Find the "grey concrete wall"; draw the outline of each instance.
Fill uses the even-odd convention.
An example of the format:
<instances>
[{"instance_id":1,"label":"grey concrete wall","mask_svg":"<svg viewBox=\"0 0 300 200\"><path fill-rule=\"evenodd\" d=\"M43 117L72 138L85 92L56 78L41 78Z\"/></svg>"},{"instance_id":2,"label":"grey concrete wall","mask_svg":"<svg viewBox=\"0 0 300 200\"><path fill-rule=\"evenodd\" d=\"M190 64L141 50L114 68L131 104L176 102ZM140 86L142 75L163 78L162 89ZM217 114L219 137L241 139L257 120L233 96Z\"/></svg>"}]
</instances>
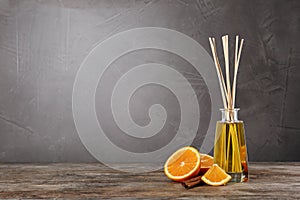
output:
<instances>
[{"instance_id":1,"label":"grey concrete wall","mask_svg":"<svg viewBox=\"0 0 300 200\"><path fill-rule=\"evenodd\" d=\"M41 1L27 0L23 1L0 0L0 162L84 162L95 161L80 141L72 116L72 91L76 74L81 64L90 51L100 42L117 33L137 27L162 27L182 32L197 41L209 52L208 36L219 37L227 32L233 39L235 33L241 35L246 41L239 71L237 104L241 109L239 117L245 121L249 157L250 161L300 161L299 151L300 135L300 108L299 104L300 94L299 86L300 82L300 44L299 40L300 30L300 1L284 0L254 1L240 0L233 1L186 0L104 1L81 0ZM192 145L199 147L203 139L203 132L207 131L210 108L210 101L205 83L189 63L177 56L167 52L151 50L141 50L122 58L111 66L97 88L110 88L122 71L118 70L118 66L149 62L158 60L184 72L196 91L202 113L207 113L207 118L201 117L198 134ZM168 111L167 123L173 126L163 128L166 134L173 134L180 121L180 112L175 96L163 87L146 86L132 97L131 114L136 123L142 126L147 124L149 120L147 110L152 104L159 103ZM100 92L96 94L97 102L96 107L99 117L107 131L111 130L112 142L136 152L152 149L151 145L141 146L136 149L131 149L126 137L118 136L115 126L101 101L106 94ZM154 148L159 148L160 143L153 141ZM162 136L159 141L165 142Z\"/></svg>"}]
</instances>

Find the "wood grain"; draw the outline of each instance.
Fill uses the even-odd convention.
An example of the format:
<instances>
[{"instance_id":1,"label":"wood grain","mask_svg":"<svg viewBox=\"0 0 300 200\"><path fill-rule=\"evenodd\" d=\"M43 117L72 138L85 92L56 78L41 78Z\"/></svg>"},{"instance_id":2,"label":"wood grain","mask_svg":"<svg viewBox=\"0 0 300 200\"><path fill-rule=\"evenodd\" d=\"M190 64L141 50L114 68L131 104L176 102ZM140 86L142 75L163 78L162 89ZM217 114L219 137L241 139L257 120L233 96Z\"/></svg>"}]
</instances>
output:
<instances>
[{"instance_id":1,"label":"wood grain","mask_svg":"<svg viewBox=\"0 0 300 200\"><path fill-rule=\"evenodd\" d=\"M121 199L128 198L184 199L191 198L202 198L206 197L213 198L225 198L238 199L249 198L254 199L269 198L300 199L300 163L250 163L250 181L246 183L230 184L226 186L216 187L203 185L189 190L185 189L181 184L170 181L164 175L162 170L158 171L140 174L134 174L117 171L98 163L91 163L89 164L0 164L0 198L97 198L111 198L120 197ZM134 167L134 165L130 165L125 167Z\"/></svg>"}]
</instances>

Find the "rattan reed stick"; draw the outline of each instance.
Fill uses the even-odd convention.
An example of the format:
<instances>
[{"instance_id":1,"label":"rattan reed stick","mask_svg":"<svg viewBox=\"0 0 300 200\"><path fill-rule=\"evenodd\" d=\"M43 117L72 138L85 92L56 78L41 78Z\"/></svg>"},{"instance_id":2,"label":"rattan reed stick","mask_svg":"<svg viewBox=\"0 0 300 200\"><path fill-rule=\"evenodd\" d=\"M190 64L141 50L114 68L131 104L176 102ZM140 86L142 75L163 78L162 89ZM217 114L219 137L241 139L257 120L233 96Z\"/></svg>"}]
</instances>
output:
<instances>
[{"instance_id":1,"label":"rattan reed stick","mask_svg":"<svg viewBox=\"0 0 300 200\"><path fill-rule=\"evenodd\" d=\"M241 58L241 53L243 45L244 39L241 40L240 46L238 49L238 35L236 38L236 50L235 48L236 54L235 66L234 73L233 89L232 93L233 97L233 101L232 104L233 108L235 107L236 91L237 78L237 74L239 66L240 56ZM238 50L238 54L237 52Z\"/></svg>"},{"instance_id":2,"label":"rattan reed stick","mask_svg":"<svg viewBox=\"0 0 300 200\"><path fill-rule=\"evenodd\" d=\"M219 72L221 76L221 80L223 89L225 93L226 101L227 99L227 104L225 108L227 108L227 107L229 100L228 98L226 86L224 78L221 67L217 54L217 48L215 40L215 38L212 38L213 43L214 47L214 49L215 53L218 66L217 67Z\"/></svg>"},{"instance_id":3,"label":"rattan reed stick","mask_svg":"<svg viewBox=\"0 0 300 200\"><path fill-rule=\"evenodd\" d=\"M227 108L227 102L225 96L225 94L228 92L225 92L224 81L222 71L220 70L220 66L217 55L215 43L213 41L214 37L213 39L209 37L209 40L213 56L214 60L217 73L219 81L220 88L222 97L223 103L224 108ZM223 78L223 82L222 80Z\"/></svg>"}]
</instances>

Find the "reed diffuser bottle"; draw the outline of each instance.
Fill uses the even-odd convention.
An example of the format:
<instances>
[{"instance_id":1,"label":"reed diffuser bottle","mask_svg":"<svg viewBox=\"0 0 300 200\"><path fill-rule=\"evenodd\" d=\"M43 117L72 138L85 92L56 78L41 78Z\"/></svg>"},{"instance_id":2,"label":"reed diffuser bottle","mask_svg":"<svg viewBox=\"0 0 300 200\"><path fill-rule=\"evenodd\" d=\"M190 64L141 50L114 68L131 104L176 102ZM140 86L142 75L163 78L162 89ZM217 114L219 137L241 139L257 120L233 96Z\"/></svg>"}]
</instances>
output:
<instances>
[{"instance_id":1,"label":"reed diffuser bottle","mask_svg":"<svg viewBox=\"0 0 300 200\"><path fill-rule=\"evenodd\" d=\"M248 180L248 163L246 143L244 129L244 125L243 121L238 120L238 108L236 108L231 110L227 109L221 109L222 115L222 120L217 122L216 129L215 139L214 154L214 163L217 164L232 176L231 182L244 182Z\"/></svg>"},{"instance_id":2,"label":"reed diffuser bottle","mask_svg":"<svg viewBox=\"0 0 300 200\"><path fill-rule=\"evenodd\" d=\"M232 177L231 182L246 182L248 179L248 160L244 127L244 123L238 119L238 113L239 109L235 107L236 88L237 80L237 75L241 53L244 40L242 39L239 46L239 37L236 35L235 48L234 70L233 77L233 82L231 85L230 77L229 56L228 35L222 37L223 48L225 63L226 82L225 82L221 67L218 59L217 52L216 43L214 38L209 38L209 40L212 52L219 81L222 97L224 108L220 109L222 114L222 120L217 122L216 127L214 151L214 163L219 165L223 169Z\"/></svg>"}]
</instances>

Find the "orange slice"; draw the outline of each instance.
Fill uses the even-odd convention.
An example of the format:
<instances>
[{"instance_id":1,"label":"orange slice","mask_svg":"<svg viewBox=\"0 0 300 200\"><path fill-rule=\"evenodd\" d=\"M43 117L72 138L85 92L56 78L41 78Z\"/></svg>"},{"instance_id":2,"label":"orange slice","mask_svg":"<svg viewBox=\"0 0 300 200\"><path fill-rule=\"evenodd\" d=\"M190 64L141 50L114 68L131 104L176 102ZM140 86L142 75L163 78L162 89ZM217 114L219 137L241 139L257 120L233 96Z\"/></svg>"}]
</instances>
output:
<instances>
[{"instance_id":1,"label":"orange slice","mask_svg":"<svg viewBox=\"0 0 300 200\"><path fill-rule=\"evenodd\" d=\"M174 181L182 182L195 176L199 174L201 162L200 164L200 154L198 150L193 147L187 146L189 147L184 147L178 150L169 157L164 166L164 171L167 177Z\"/></svg>"},{"instance_id":2,"label":"orange slice","mask_svg":"<svg viewBox=\"0 0 300 200\"><path fill-rule=\"evenodd\" d=\"M216 186L224 185L231 180L231 176L229 175L221 168L216 164L212 164L214 165L203 175L201 179L207 184L209 185Z\"/></svg>"},{"instance_id":3,"label":"orange slice","mask_svg":"<svg viewBox=\"0 0 300 200\"><path fill-rule=\"evenodd\" d=\"M211 168L214 163L214 158L212 156L205 154L200 154L201 165L200 174L204 174Z\"/></svg>"}]
</instances>

